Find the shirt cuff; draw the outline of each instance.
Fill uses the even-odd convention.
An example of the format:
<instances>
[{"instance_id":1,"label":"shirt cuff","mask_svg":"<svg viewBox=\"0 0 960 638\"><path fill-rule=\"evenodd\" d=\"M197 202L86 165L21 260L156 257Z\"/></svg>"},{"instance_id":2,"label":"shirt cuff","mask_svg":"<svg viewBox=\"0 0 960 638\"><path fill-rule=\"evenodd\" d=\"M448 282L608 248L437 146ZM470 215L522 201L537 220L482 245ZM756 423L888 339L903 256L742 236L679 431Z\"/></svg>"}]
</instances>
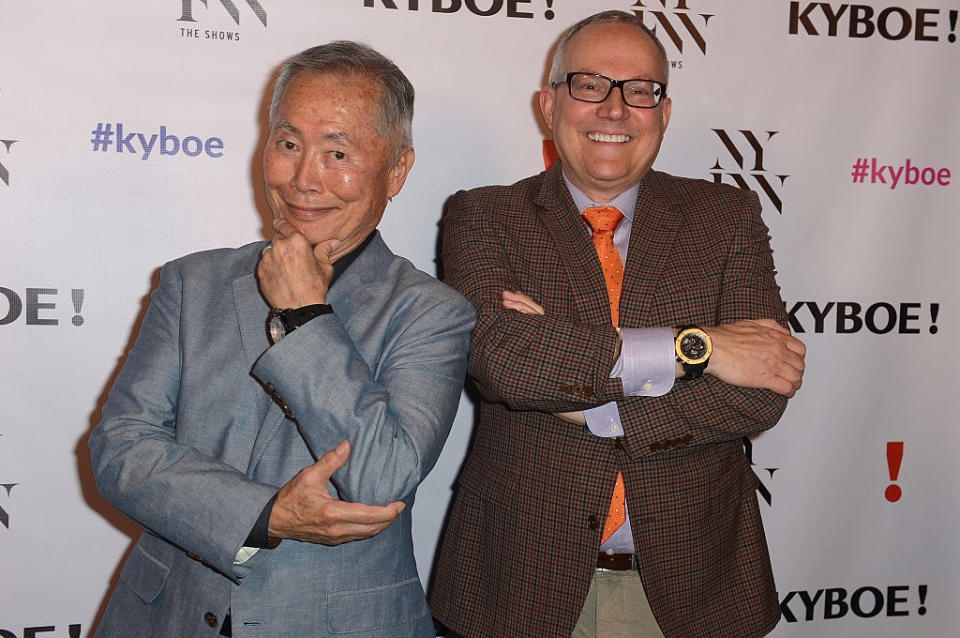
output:
<instances>
[{"instance_id":1,"label":"shirt cuff","mask_svg":"<svg viewBox=\"0 0 960 638\"><path fill-rule=\"evenodd\" d=\"M243 564L252 557L260 549L272 549L279 545L280 539L269 538L269 522L273 507L277 499L279 491L265 504L254 526L248 535L243 545L238 552L234 560L235 565Z\"/></svg>"},{"instance_id":2,"label":"shirt cuff","mask_svg":"<svg viewBox=\"0 0 960 638\"><path fill-rule=\"evenodd\" d=\"M277 539L270 539L268 531L269 522L273 507L277 499L279 492L266 503L255 524L244 543L244 546L256 548L267 548L271 549L275 547L279 544Z\"/></svg>"},{"instance_id":3,"label":"shirt cuff","mask_svg":"<svg viewBox=\"0 0 960 638\"><path fill-rule=\"evenodd\" d=\"M662 396L672 389L676 374L675 336L672 328L622 328L623 340L620 357L611 372L611 377L620 376L625 396Z\"/></svg>"},{"instance_id":4,"label":"shirt cuff","mask_svg":"<svg viewBox=\"0 0 960 638\"><path fill-rule=\"evenodd\" d=\"M616 402L609 402L599 406L582 411L586 422L586 429L593 434L600 437L620 437L624 436L622 424Z\"/></svg>"}]
</instances>

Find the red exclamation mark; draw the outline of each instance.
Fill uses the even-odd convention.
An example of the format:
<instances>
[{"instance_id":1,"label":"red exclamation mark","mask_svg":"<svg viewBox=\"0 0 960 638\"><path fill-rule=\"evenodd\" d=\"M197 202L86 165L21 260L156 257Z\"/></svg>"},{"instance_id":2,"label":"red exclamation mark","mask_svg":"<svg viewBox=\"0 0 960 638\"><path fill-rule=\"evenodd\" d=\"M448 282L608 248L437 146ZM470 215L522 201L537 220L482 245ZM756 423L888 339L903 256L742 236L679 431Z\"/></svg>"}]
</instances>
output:
<instances>
[{"instance_id":1,"label":"red exclamation mark","mask_svg":"<svg viewBox=\"0 0 960 638\"><path fill-rule=\"evenodd\" d=\"M889 475L891 481L897 481L903 457L904 443L901 441L897 442L887 442L887 458ZM890 502L896 502L902 497L902 489L897 484L889 484L885 491L885 497Z\"/></svg>"},{"instance_id":2,"label":"red exclamation mark","mask_svg":"<svg viewBox=\"0 0 960 638\"><path fill-rule=\"evenodd\" d=\"M544 15L547 20L551 20L556 16L552 10L553 0L546 0L547 9L544 14Z\"/></svg>"}]
</instances>

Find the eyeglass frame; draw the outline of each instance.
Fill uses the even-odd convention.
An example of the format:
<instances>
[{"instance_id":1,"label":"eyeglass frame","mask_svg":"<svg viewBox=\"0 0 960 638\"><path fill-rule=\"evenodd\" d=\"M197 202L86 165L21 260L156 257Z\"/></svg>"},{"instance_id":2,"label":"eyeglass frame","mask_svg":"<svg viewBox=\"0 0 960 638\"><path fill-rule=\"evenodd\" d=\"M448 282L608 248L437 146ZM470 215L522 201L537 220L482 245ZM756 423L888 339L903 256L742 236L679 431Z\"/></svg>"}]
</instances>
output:
<instances>
[{"instance_id":1,"label":"eyeglass frame","mask_svg":"<svg viewBox=\"0 0 960 638\"><path fill-rule=\"evenodd\" d=\"M624 104L632 108L640 108L645 109L656 108L662 104L667 95L667 85L661 82L644 78L634 78L623 80L615 80L601 74L584 72L569 72L564 76L563 80L552 82L552 86L555 88L562 83L566 84L568 88L568 93L572 99L586 103L600 104L607 100L614 89L619 87ZM594 101L575 97L572 93L571 79L577 75L582 75L604 79L611 83L607 92L602 99ZM627 102L625 95L623 91L623 86L627 83L636 81L649 82L655 85L661 89L661 93L656 104L648 106L633 105Z\"/></svg>"}]
</instances>

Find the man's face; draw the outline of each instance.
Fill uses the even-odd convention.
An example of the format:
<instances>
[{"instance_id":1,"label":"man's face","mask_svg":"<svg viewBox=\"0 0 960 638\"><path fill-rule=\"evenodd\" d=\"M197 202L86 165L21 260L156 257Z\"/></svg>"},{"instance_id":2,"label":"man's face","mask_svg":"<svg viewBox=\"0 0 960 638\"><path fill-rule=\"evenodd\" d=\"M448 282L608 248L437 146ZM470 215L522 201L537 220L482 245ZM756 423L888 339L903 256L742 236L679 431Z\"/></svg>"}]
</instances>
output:
<instances>
[{"instance_id":1,"label":"man's face","mask_svg":"<svg viewBox=\"0 0 960 638\"><path fill-rule=\"evenodd\" d=\"M302 70L289 79L263 157L264 176L268 200L275 217L286 219L314 245L334 239L339 242L330 255L332 261L350 252L379 224L388 199L399 192L414 161L412 148L392 163L393 140L380 137L375 127L379 113L379 85L365 77L312 73Z\"/></svg>"},{"instance_id":2,"label":"man's face","mask_svg":"<svg viewBox=\"0 0 960 638\"><path fill-rule=\"evenodd\" d=\"M546 124L552 131L555 145L566 175L572 183L595 201L608 201L637 183L650 168L657 154L670 117L670 99L665 99L655 108L636 108L625 105L619 88L613 89L605 101L598 103L577 102L569 94L567 86L564 82L555 88L547 86L540 92L539 101ZM636 27L626 24L610 23L586 27L574 35L567 43L563 73L575 72L598 73L615 80L644 79L665 82L662 57L653 41Z\"/></svg>"}]
</instances>

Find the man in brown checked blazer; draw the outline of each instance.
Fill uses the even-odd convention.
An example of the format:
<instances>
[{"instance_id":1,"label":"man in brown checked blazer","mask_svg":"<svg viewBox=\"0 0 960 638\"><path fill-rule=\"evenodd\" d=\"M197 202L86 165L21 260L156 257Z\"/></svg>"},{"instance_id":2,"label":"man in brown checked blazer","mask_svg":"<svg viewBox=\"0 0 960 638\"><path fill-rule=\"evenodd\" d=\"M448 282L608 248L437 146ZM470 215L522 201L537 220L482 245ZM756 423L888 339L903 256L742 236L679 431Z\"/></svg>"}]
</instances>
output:
<instances>
[{"instance_id":1,"label":"man in brown checked blazer","mask_svg":"<svg viewBox=\"0 0 960 638\"><path fill-rule=\"evenodd\" d=\"M756 194L650 170L669 122L671 103L666 96L667 64L663 47L633 14L616 11L597 14L571 27L558 44L548 82L538 100L561 160L548 171L517 183L457 193L449 203L442 248L446 279L477 306L479 318L472 340L469 371L481 395L475 440L458 481L458 492L440 554L431 598L434 615L455 633L470 638L664 636L668 638L748 638L769 633L780 614L755 492L757 482L743 451L742 438L773 427L802 381L804 345L788 333L767 234ZM599 229L593 216L613 210L614 224Z\"/></svg>"}]
</instances>

